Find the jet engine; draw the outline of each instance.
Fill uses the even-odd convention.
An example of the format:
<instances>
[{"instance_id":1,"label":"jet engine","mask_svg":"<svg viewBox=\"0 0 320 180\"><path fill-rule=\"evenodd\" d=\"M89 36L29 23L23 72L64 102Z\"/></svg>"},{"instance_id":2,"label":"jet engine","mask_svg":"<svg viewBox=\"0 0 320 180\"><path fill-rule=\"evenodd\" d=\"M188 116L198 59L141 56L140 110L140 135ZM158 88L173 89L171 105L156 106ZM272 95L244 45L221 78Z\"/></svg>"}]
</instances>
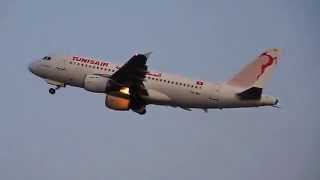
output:
<instances>
[{"instance_id":1,"label":"jet engine","mask_svg":"<svg viewBox=\"0 0 320 180\"><path fill-rule=\"evenodd\" d=\"M107 95L105 101L105 103L106 107L110 108L110 109L122 111L126 111L130 109L130 99L119 97L114 96L110 95Z\"/></svg>"},{"instance_id":2,"label":"jet engine","mask_svg":"<svg viewBox=\"0 0 320 180\"><path fill-rule=\"evenodd\" d=\"M108 88L110 83L110 79L108 78L96 75L88 75L85 77L84 84L84 89L88 90L89 91L97 93L104 93L106 92Z\"/></svg>"}]
</instances>

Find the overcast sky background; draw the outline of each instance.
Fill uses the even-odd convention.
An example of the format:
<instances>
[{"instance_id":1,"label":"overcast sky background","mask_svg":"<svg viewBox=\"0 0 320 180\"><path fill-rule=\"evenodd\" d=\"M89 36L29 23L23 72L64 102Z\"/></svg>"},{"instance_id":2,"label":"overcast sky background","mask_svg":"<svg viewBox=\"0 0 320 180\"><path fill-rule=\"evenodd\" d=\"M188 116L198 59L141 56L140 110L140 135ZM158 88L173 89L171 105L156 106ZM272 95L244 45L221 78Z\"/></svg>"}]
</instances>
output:
<instances>
[{"instance_id":1,"label":"overcast sky background","mask_svg":"<svg viewBox=\"0 0 320 180\"><path fill-rule=\"evenodd\" d=\"M138 180L163 179L186 180L202 179L253 180L320 180L320 154L319 82L320 68L319 58L320 42L320 0L244 0L240 1L220 0L174 1L170 0L152 1L148 0L128 1L115 0L103 1L86 1L0 0L0 78L1 82L0 107L0 179L7 180L31 179L36 180L85 180L89 179ZM104 96L91 93L84 90L70 87L59 90L55 96L48 95L47 86L44 81L28 72L27 65L32 61L50 53L61 53L94 56L100 58L111 59L116 63L124 63L135 52L154 51L148 63L152 69L213 81L222 81L229 78L264 50L273 47L284 49L284 53L272 80L265 89L265 93L280 97L281 109L261 108L222 110L210 110L208 114L198 110L189 112L174 108L149 106L146 116L139 116L132 112L116 112L104 108Z\"/></svg>"}]
</instances>

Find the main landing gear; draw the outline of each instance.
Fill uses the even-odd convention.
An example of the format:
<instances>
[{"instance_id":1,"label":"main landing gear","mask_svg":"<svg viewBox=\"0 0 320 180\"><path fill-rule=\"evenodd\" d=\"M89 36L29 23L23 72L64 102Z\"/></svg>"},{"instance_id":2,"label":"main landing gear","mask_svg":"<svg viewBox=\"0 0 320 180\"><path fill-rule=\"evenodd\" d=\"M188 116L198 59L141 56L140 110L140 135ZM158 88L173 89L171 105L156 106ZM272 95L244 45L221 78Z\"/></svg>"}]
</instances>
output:
<instances>
[{"instance_id":1,"label":"main landing gear","mask_svg":"<svg viewBox=\"0 0 320 180\"><path fill-rule=\"evenodd\" d=\"M147 111L146 110L145 106L143 106L137 109L132 109L132 110L140 115L142 115L146 114Z\"/></svg>"},{"instance_id":2,"label":"main landing gear","mask_svg":"<svg viewBox=\"0 0 320 180\"><path fill-rule=\"evenodd\" d=\"M146 114L147 110L146 112L146 109L141 110L143 111L135 111L139 114L142 115Z\"/></svg>"}]
</instances>

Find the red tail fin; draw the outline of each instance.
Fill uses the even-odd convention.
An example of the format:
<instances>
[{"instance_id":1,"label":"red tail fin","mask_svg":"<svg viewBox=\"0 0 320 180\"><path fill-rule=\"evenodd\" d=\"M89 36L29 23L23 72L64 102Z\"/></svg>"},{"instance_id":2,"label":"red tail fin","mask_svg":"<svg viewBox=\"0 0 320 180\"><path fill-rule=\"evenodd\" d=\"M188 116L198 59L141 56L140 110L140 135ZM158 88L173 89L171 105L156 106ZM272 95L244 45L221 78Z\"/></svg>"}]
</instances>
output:
<instances>
[{"instance_id":1,"label":"red tail fin","mask_svg":"<svg viewBox=\"0 0 320 180\"><path fill-rule=\"evenodd\" d=\"M270 79L273 70L278 63L279 58L283 50L279 49L268 49L259 56L251 63L246 66L230 80L226 83L232 86L235 86L239 88L248 89L252 87L263 88L267 80Z\"/></svg>"}]
</instances>

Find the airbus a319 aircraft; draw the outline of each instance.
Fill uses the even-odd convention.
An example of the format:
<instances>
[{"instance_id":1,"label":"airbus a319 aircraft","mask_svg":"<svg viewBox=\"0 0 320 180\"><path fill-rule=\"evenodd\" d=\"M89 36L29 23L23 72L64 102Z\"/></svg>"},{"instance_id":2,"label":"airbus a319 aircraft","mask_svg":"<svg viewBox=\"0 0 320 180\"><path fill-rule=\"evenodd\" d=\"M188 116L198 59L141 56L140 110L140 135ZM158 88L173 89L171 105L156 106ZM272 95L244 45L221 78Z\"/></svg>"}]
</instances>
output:
<instances>
[{"instance_id":1,"label":"airbus a319 aircraft","mask_svg":"<svg viewBox=\"0 0 320 180\"><path fill-rule=\"evenodd\" d=\"M151 104L178 107L189 111L193 108L199 108L207 112L208 109L219 108L217 109L228 108L255 107L264 106L276 106L279 102L277 98L270 96L262 95L263 90L265 83L270 77L279 60L281 53L281 49L268 49L260 55L251 63L246 66L229 80L221 83L214 83L198 80L194 80L166 73L150 71L146 63L151 53L141 54L136 54L128 61L122 65L116 65L99 59L79 56L64 56L60 55L46 56L29 64L29 70L34 74L44 79L50 85L54 87L49 89L49 94L55 94L56 90L67 85L82 88L91 92L105 94L105 106L113 110L126 111L131 110L139 114L146 114L146 106Z\"/></svg>"}]
</instances>

